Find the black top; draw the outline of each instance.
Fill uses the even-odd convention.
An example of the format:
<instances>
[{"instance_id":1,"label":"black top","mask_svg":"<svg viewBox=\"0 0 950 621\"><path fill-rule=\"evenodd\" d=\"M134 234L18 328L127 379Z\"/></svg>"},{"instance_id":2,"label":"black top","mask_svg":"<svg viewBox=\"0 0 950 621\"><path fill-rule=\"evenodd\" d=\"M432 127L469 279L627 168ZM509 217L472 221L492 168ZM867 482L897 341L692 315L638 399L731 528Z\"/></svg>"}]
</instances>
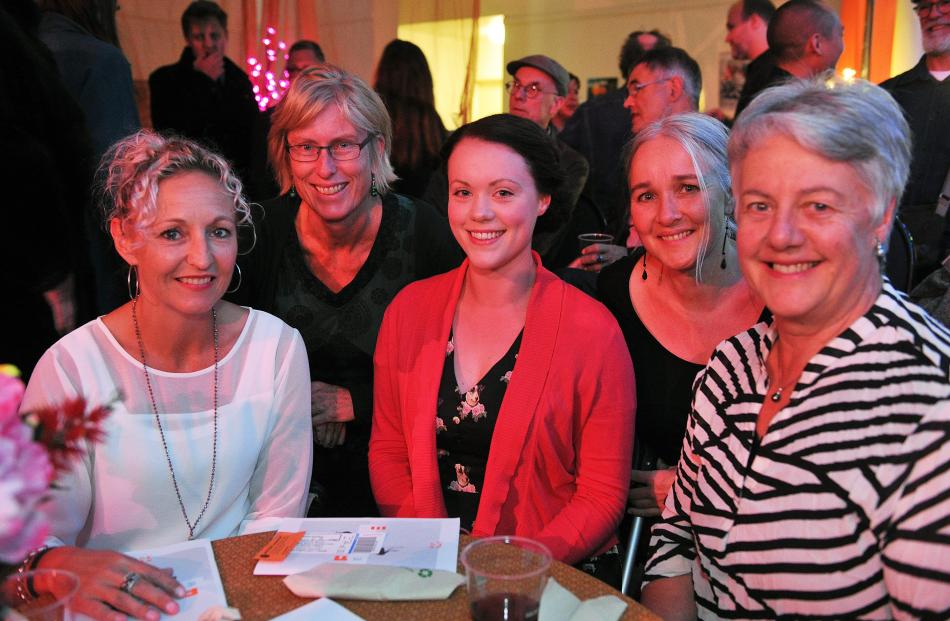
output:
<instances>
[{"instance_id":1,"label":"black top","mask_svg":"<svg viewBox=\"0 0 950 621\"><path fill-rule=\"evenodd\" d=\"M768 50L749 63L746 69L746 80L738 101L734 118L737 119L741 113L762 90L793 78L792 74L777 66L774 55Z\"/></svg>"},{"instance_id":2,"label":"black top","mask_svg":"<svg viewBox=\"0 0 950 621\"><path fill-rule=\"evenodd\" d=\"M472 531L480 499L493 432L520 348L522 334L518 335L509 349L475 385L463 395L457 385L454 367L454 335L450 336L439 391L435 424L437 451L440 476L447 513L451 517L459 517L463 530Z\"/></svg>"},{"instance_id":3,"label":"black top","mask_svg":"<svg viewBox=\"0 0 950 621\"><path fill-rule=\"evenodd\" d=\"M632 358L635 373L637 406L635 435L639 445L648 447L670 467L678 462L687 420L691 407L693 380L705 366L681 359L670 352L653 336L639 318L631 302L628 285L636 261L642 257L644 252L641 247L632 255L619 260L603 269L597 281L598 297L615 316L621 328Z\"/></svg>"},{"instance_id":4,"label":"black top","mask_svg":"<svg viewBox=\"0 0 950 621\"><path fill-rule=\"evenodd\" d=\"M224 74L216 81L205 74L192 68L196 58L190 47L185 47L178 62L155 70L149 77L152 124L156 131L170 131L210 145L233 163L242 181L246 181L250 169L253 134L259 112L249 77L228 58L224 58Z\"/></svg>"},{"instance_id":5,"label":"black top","mask_svg":"<svg viewBox=\"0 0 950 621\"><path fill-rule=\"evenodd\" d=\"M458 267L463 256L445 221L427 205L390 193L383 198L383 210L379 230L367 260L351 282L335 294L308 269L297 236L294 221L301 202L298 196L285 195L263 204L266 216L259 224L258 240L253 252L242 261L243 283L233 300L274 314L301 332L308 354L311 380L341 386L349 391L357 420L347 425L345 444L338 449L317 448L314 457L314 482L323 487L325 515L367 515L376 510L369 487L367 455L372 413L373 352L385 309L398 292L408 283ZM360 495L354 506L334 497Z\"/></svg>"}]
</instances>

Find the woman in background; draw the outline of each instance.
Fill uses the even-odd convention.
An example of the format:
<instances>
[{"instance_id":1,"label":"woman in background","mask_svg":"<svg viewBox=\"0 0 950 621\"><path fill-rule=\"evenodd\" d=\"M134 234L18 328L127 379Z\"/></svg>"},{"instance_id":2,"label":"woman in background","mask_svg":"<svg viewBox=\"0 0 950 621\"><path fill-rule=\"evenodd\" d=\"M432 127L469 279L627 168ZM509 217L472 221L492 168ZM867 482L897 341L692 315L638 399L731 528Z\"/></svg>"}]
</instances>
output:
<instances>
[{"instance_id":1,"label":"woman in background","mask_svg":"<svg viewBox=\"0 0 950 621\"><path fill-rule=\"evenodd\" d=\"M393 135L391 160L398 179L391 184L395 192L413 197L421 197L427 186L430 176L440 163L439 151L446 137L447 132L434 105L433 82L427 60L419 47L407 41L395 39L385 47L376 70L375 88L389 112L393 126Z\"/></svg>"},{"instance_id":2,"label":"woman in background","mask_svg":"<svg viewBox=\"0 0 950 621\"><path fill-rule=\"evenodd\" d=\"M217 539L239 534L246 521L267 517L296 517L304 515L312 451L306 353L299 333L271 315L222 301L236 264L238 226L250 224L240 182L221 157L190 141L142 132L121 141L107 154L106 216L118 252L128 264L130 302L68 334L45 353L31 378L21 407L25 411L79 397L96 405L119 399L103 426L105 441L94 446L58 483L47 506L52 525L52 547L35 551L27 561L33 567L67 569L81 577L75 610L97 619L114 619L117 614L152 619L179 611L171 596L182 597L185 591L168 573L121 554L200 538Z\"/></svg>"},{"instance_id":3,"label":"woman in background","mask_svg":"<svg viewBox=\"0 0 950 621\"><path fill-rule=\"evenodd\" d=\"M408 286L387 309L377 346L374 422L369 459L374 493L383 515L403 517L460 517L462 528L476 536L516 534L542 541L560 561L575 563L612 550L627 491L635 405L632 370L619 328L605 308L543 268L531 248L532 230L563 178L553 143L535 123L512 115L493 115L464 126L451 135L443 151L449 183L449 223L468 259L458 270Z\"/></svg>"}]
</instances>

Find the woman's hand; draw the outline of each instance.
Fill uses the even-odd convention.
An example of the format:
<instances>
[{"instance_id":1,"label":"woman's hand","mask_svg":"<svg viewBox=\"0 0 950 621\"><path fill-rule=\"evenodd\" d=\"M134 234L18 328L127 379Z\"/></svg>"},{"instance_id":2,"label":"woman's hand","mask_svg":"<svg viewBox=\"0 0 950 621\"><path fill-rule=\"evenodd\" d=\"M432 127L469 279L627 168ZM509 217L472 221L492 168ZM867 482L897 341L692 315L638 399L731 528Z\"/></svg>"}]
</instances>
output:
<instances>
[{"instance_id":1,"label":"woman's hand","mask_svg":"<svg viewBox=\"0 0 950 621\"><path fill-rule=\"evenodd\" d=\"M162 570L117 552L104 550L90 550L68 546L51 549L40 561L37 568L66 570L78 575L80 582L80 587L73 600L72 609L100 621L124 621L127 616L150 621L158 621L162 613L172 615L179 611L179 606L174 598L184 597L185 591L173 576L170 569ZM37 592L51 592L56 596L56 585L34 580L34 587ZM129 591L121 589L127 578L133 574L139 576Z\"/></svg>"},{"instance_id":2,"label":"woman's hand","mask_svg":"<svg viewBox=\"0 0 950 621\"><path fill-rule=\"evenodd\" d=\"M346 428L345 423L355 419L352 400L349 391L341 387L316 381L311 383L312 419L315 441L319 446L327 448L342 445L345 439Z\"/></svg>"},{"instance_id":3,"label":"woman's hand","mask_svg":"<svg viewBox=\"0 0 950 621\"><path fill-rule=\"evenodd\" d=\"M589 245L582 249L581 256L574 260L568 267L580 269L587 271L599 272L604 267L614 262L627 255L627 248L619 245L595 243Z\"/></svg>"},{"instance_id":4,"label":"woman's hand","mask_svg":"<svg viewBox=\"0 0 950 621\"><path fill-rule=\"evenodd\" d=\"M665 469L644 471L635 469L631 473L631 484L640 484L631 487L629 495L627 512L632 515L640 517L656 517L660 515L667 496L675 479L675 467Z\"/></svg>"}]
</instances>

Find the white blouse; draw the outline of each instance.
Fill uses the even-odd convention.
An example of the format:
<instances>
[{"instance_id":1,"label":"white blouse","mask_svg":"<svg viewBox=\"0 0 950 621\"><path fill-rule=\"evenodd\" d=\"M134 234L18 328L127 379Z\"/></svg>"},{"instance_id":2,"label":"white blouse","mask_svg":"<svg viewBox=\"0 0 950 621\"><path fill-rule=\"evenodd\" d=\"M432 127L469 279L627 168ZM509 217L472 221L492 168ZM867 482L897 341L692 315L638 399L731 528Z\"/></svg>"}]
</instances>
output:
<instances>
[{"instance_id":1,"label":"white blouse","mask_svg":"<svg viewBox=\"0 0 950 621\"><path fill-rule=\"evenodd\" d=\"M53 542L99 549L135 550L185 541L189 533L179 504L148 395L142 365L120 346L101 319L96 319L64 337L43 355L32 376L23 399L23 411L82 395L91 407L115 400L112 413L104 423L105 440L88 451L69 473L61 476L45 508L51 518ZM195 537L216 539L239 534L245 521L272 516L300 517L304 514L312 462L309 366L301 334L272 315L251 309L239 339L218 364L218 438L214 484L210 502L195 532ZM213 366L190 373L172 373L148 369L180 495L193 525L208 495L213 449Z\"/></svg>"}]
</instances>

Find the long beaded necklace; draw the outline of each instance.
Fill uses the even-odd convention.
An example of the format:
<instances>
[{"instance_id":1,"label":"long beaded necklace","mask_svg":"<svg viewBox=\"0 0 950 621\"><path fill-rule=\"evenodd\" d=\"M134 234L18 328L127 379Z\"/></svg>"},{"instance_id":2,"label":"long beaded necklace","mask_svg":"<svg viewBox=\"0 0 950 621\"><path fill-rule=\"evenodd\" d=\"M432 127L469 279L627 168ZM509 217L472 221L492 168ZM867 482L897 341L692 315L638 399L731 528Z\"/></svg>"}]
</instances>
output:
<instances>
[{"instance_id":1,"label":"long beaded necklace","mask_svg":"<svg viewBox=\"0 0 950 621\"><path fill-rule=\"evenodd\" d=\"M132 299L132 316L136 337L140 352L147 390L153 412L160 434L163 448L174 488L181 511L189 531L189 540L193 539L196 528L207 510L212 495L216 469L216 455L218 436L218 383L219 339L215 310L212 306L212 318L214 357L213 380L213 447L211 471L208 493L203 506L193 525L186 511L169 452L166 438L157 407L146 362L145 351L136 312L137 297Z\"/></svg>"}]
</instances>

